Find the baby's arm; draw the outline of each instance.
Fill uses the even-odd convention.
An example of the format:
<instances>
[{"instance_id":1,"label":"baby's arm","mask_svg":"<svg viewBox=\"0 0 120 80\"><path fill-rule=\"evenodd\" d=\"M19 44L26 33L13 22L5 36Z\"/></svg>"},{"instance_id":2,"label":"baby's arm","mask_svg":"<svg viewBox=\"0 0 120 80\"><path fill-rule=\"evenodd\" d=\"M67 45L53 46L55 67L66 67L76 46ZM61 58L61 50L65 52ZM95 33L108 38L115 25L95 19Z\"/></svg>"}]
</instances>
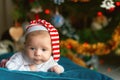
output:
<instances>
[{"instance_id":1,"label":"baby's arm","mask_svg":"<svg viewBox=\"0 0 120 80\"><path fill-rule=\"evenodd\" d=\"M6 66L5 64L6 68L8 68L10 70L16 70L25 71L29 70L29 67L28 66L24 66L23 60L21 59L23 59L21 54L23 53L15 53L6 64Z\"/></svg>"},{"instance_id":2,"label":"baby's arm","mask_svg":"<svg viewBox=\"0 0 120 80\"><path fill-rule=\"evenodd\" d=\"M55 61L54 60L52 56L47 63L44 63L47 65L45 65L47 69L53 72L55 72L59 74L64 72L64 68Z\"/></svg>"},{"instance_id":3,"label":"baby's arm","mask_svg":"<svg viewBox=\"0 0 120 80\"><path fill-rule=\"evenodd\" d=\"M59 74L64 72L64 68L63 67L59 65L57 65L53 66L50 70L53 72L57 72L55 73Z\"/></svg>"}]
</instances>

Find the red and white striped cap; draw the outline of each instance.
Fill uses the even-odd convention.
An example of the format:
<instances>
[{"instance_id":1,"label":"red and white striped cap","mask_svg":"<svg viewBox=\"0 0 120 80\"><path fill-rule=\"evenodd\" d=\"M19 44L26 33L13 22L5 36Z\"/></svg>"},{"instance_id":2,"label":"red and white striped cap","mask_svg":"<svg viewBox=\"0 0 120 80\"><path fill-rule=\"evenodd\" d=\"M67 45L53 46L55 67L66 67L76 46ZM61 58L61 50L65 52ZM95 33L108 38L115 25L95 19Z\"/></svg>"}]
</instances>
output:
<instances>
[{"instance_id":1,"label":"red and white striped cap","mask_svg":"<svg viewBox=\"0 0 120 80\"><path fill-rule=\"evenodd\" d=\"M60 55L60 51L59 38L59 34L56 28L52 25L46 21L45 20L37 19L39 20L34 20L30 22L30 25L26 27L26 35L31 32L33 31L40 30L45 30L49 32L51 39L52 52L53 58L55 61L59 61Z\"/></svg>"}]
</instances>

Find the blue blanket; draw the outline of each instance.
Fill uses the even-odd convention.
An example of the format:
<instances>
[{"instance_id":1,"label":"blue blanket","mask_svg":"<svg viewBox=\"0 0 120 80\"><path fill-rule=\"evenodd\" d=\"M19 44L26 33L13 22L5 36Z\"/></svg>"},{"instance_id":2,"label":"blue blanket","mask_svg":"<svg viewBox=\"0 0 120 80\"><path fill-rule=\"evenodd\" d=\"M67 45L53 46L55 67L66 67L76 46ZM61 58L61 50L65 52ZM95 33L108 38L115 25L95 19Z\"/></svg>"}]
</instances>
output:
<instances>
[{"instance_id":1,"label":"blue blanket","mask_svg":"<svg viewBox=\"0 0 120 80\"><path fill-rule=\"evenodd\" d=\"M65 72L61 74L57 74L53 72L38 72L22 71L12 71L8 70L5 68L0 68L0 80L114 80L109 77L98 72L91 70L90 70L86 68L81 67L74 63L72 61L65 57L61 57L60 62L59 60L59 64L63 65L64 69L65 67ZM0 60L4 58L7 58L11 56L12 55L10 52L9 54L3 55L0 56Z\"/></svg>"}]
</instances>

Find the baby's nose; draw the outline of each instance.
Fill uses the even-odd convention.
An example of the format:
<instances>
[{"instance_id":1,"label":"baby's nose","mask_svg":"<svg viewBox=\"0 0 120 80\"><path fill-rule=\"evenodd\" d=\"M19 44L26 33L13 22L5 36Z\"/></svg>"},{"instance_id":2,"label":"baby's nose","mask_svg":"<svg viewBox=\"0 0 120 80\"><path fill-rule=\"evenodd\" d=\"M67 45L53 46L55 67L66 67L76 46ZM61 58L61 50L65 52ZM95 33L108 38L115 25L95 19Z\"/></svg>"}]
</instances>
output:
<instances>
[{"instance_id":1,"label":"baby's nose","mask_svg":"<svg viewBox=\"0 0 120 80\"><path fill-rule=\"evenodd\" d=\"M35 53L35 56L41 56L42 53L41 50L38 49Z\"/></svg>"}]
</instances>

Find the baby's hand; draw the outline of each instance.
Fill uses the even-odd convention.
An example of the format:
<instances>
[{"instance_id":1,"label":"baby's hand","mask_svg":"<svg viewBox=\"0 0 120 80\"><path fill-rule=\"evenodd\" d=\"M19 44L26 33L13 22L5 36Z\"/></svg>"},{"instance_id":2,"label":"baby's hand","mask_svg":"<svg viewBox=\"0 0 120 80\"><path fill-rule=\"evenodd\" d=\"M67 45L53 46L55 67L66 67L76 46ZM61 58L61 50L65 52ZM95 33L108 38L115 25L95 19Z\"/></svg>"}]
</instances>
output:
<instances>
[{"instance_id":1,"label":"baby's hand","mask_svg":"<svg viewBox=\"0 0 120 80\"><path fill-rule=\"evenodd\" d=\"M53 66L50 70L50 71L55 72L58 74L62 73L61 68L60 67L56 65L57 66Z\"/></svg>"},{"instance_id":2,"label":"baby's hand","mask_svg":"<svg viewBox=\"0 0 120 80\"><path fill-rule=\"evenodd\" d=\"M36 71L37 67L36 69L36 65L32 64L30 64L29 67L31 71Z\"/></svg>"}]
</instances>

